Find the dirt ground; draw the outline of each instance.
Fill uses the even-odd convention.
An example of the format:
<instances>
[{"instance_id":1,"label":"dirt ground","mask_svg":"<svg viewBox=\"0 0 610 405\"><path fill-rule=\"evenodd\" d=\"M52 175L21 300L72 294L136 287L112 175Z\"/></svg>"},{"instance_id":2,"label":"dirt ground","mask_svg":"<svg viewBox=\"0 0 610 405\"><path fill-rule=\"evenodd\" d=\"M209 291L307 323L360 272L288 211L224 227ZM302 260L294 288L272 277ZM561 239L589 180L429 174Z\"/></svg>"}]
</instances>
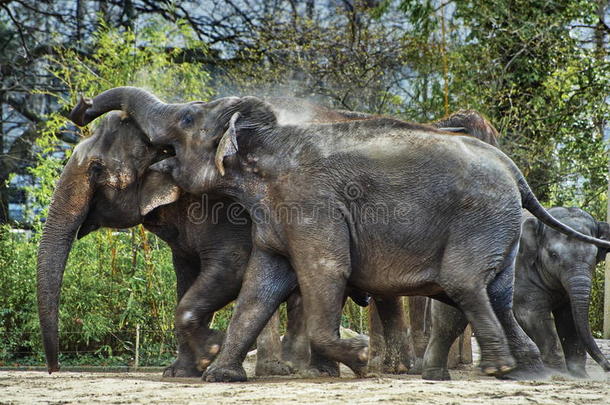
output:
<instances>
[{"instance_id":1,"label":"dirt ground","mask_svg":"<svg viewBox=\"0 0 610 405\"><path fill-rule=\"evenodd\" d=\"M402 403L413 404L490 404L494 405L511 404L610 404L610 375L604 375L600 368L594 366L589 369L592 380L575 380L565 377L555 377L548 381L511 382L480 376L470 368L452 373L454 380L449 382L433 382L421 380L419 376L384 376L377 378L355 379L349 370L342 369L342 379L292 379L284 377L257 379L252 378L248 383L203 383L196 379L168 380L155 373L78 373L62 372L49 375L43 372L0 371L0 404L26 404L43 403L47 404L98 403L127 404L138 403L151 404L184 403L228 404L237 402L259 404L281 403L336 404ZM253 374L253 362L250 358L246 366L249 376Z\"/></svg>"}]
</instances>

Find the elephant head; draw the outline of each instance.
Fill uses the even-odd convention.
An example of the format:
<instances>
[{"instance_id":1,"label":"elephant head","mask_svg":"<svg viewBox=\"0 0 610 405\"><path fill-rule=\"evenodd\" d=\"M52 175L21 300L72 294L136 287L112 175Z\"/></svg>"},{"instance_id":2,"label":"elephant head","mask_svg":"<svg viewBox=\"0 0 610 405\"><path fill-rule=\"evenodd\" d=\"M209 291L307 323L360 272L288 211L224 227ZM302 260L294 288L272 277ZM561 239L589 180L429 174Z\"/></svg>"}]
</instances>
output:
<instances>
[{"instance_id":1,"label":"elephant head","mask_svg":"<svg viewBox=\"0 0 610 405\"><path fill-rule=\"evenodd\" d=\"M479 139L496 147L499 147L498 138L499 138L499 134L495 127L480 113L474 110L460 110L446 117L431 123L436 127L447 131L462 132Z\"/></svg>"},{"instance_id":2,"label":"elephant head","mask_svg":"<svg viewBox=\"0 0 610 405\"><path fill-rule=\"evenodd\" d=\"M104 92L90 100L83 100L72 110L71 119L77 124L84 125L108 111L116 109L121 109L132 117L147 135L153 144L162 145L171 145L175 151L175 158L166 159L163 163L154 166L156 170L170 173L179 186L190 193L199 194L221 187L228 183L223 181L227 164L233 168L245 163L247 158L238 145L238 141L244 145L249 142L248 134L266 130L277 125L277 117L271 106L257 97L230 97L218 99L208 103L198 101L181 104L166 104L144 90L132 87L119 87ZM250 144L245 150L253 150Z\"/></svg>"},{"instance_id":3,"label":"elephant head","mask_svg":"<svg viewBox=\"0 0 610 405\"><path fill-rule=\"evenodd\" d=\"M143 216L158 206L171 203L179 198L179 189L167 175L147 170L150 165L169 155L161 148L152 146L139 127L130 119L117 111L104 118L92 136L79 143L65 166L54 192L39 248L37 270L38 306L45 351L49 373L58 370L58 309L64 269L75 236L81 238L101 226L119 228L126 228L143 222Z\"/></svg>"},{"instance_id":4,"label":"elephant head","mask_svg":"<svg viewBox=\"0 0 610 405\"><path fill-rule=\"evenodd\" d=\"M597 263L604 259L607 250L566 236L544 225L534 217L527 217L523 220L520 247L519 260L524 260L526 265L533 266L539 274L544 284L549 290L558 291L569 299L576 330L580 339L585 345L589 354L606 370L610 370L610 363L603 355L593 339L589 325L588 314L593 272ZM584 211L578 208L569 208L557 207L548 210L555 218L584 234L603 239L610 239L610 225L604 222L597 221Z\"/></svg>"}]
</instances>

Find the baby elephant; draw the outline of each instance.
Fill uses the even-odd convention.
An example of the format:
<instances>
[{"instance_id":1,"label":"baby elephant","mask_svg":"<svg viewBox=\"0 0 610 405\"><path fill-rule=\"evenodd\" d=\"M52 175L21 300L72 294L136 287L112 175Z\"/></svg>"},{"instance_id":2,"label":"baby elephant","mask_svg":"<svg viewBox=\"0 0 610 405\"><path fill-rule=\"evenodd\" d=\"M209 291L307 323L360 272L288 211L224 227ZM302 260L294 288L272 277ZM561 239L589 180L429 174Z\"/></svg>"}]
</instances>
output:
<instances>
[{"instance_id":1,"label":"baby elephant","mask_svg":"<svg viewBox=\"0 0 610 405\"><path fill-rule=\"evenodd\" d=\"M573 376L586 377L585 364L587 352L606 371L610 371L610 363L603 355L593 339L588 320L588 315L592 278L597 263L604 259L606 250L568 237L544 225L532 215L524 213L519 252L516 260L513 310L520 325L539 347L544 362L547 367L562 372L568 371ZM432 326L431 337L424 358L423 379L449 379L447 368L447 353L452 342L462 331L467 323L461 311L438 302L432 302ZM591 215L579 208L556 207L548 210L554 217L582 233L604 239L610 239L610 224L596 221Z\"/></svg>"}]
</instances>

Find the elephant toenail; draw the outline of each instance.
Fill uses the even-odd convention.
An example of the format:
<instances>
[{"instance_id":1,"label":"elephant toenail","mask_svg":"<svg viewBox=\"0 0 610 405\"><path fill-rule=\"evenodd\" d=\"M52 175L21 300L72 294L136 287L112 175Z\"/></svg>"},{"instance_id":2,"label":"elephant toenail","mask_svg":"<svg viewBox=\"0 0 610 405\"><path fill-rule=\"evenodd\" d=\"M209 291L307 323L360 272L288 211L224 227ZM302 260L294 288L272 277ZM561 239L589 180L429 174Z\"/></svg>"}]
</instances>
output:
<instances>
[{"instance_id":1,"label":"elephant toenail","mask_svg":"<svg viewBox=\"0 0 610 405\"><path fill-rule=\"evenodd\" d=\"M492 375L496 373L497 371L498 370L494 367L488 367L483 370L486 375Z\"/></svg>"},{"instance_id":2,"label":"elephant toenail","mask_svg":"<svg viewBox=\"0 0 610 405\"><path fill-rule=\"evenodd\" d=\"M208 367L211 362L209 359L200 359L198 363L198 367L197 367L199 371L203 371L204 370Z\"/></svg>"},{"instance_id":3,"label":"elephant toenail","mask_svg":"<svg viewBox=\"0 0 610 405\"><path fill-rule=\"evenodd\" d=\"M211 346L209 352L210 354L214 354L213 355L218 353L220 349L220 345L216 344L215 344Z\"/></svg>"}]
</instances>

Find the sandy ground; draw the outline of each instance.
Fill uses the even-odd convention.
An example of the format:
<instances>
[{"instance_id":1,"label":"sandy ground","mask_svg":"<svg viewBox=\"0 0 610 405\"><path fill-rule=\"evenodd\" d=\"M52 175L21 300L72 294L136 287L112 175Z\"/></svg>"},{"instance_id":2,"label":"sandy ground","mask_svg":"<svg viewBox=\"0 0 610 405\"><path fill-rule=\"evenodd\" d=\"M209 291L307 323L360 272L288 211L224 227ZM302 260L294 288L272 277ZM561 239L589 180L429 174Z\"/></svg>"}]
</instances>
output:
<instances>
[{"instance_id":1,"label":"sandy ground","mask_svg":"<svg viewBox=\"0 0 610 405\"><path fill-rule=\"evenodd\" d=\"M0 404L41 404L105 403L120 404L143 403L147 404L188 403L227 404L239 402L258 404L283 403L369 404L381 402L416 404L490 404L494 405L511 404L610 404L610 375L604 375L600 368L594 366L589 369L592 380L575 380L564 377L555 377L548 381L509 382L481 376L469 368L451 373L455 380L448 382L431 382L421 380L419 376L384 376L377 378L355 379L349 370L342 369L342 379L293 379L285 377L253 379L246 383L203 383L197 379L168 380L155 373L76 373L62 372L49 375L43 372L0 371ZM253 363L250 359L246 365L249 376L253 374Z\"/></svg>"}]
</instances>

